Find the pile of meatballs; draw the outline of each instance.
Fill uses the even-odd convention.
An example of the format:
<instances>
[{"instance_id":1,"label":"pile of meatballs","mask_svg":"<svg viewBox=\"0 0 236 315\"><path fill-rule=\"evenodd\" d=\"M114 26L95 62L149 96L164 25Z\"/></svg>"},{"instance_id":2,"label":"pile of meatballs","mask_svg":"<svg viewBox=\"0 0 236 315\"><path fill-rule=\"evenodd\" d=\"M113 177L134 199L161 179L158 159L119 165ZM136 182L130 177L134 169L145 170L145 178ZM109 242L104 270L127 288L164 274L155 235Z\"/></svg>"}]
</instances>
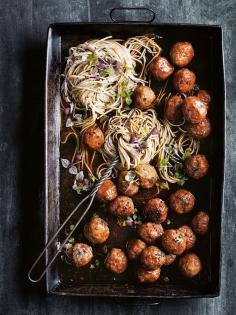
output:
<instances>
[{"instance_id":1,"label":"pile of meatballs","mask_svg":"<svg viewBox=\"0 0 236 315\"><path fill-rule=\"evenodd\" d=\"M104 262L106 268L111 272L117 274L125 272L128 266L128 261L140 261L140 266L137 271L137 276L140 283L152 283L158 280L160 276L162 266L166 266L171 264L175 261L177 256L180 256L178 263L179 268L183 275L190 278L196 276L201 271L202 267L201 261L197 255L193 253L184 253L194 247L197 239L196 234L203 235L207 233L209 220L209 216L204 212L198 212L194 217L191 223L191 227L187 225L183 225L177 229L168 229L164 231L162 223L166 221L168 212L168 206L174 211L180 215L191 212L195 204L195 197L191 192L185 189L179 189L170 195L167 205L161 198L155 198L148 200L142 210L143 217L146 222L140 225L137 230L137 238L128 240L126 248L126 252L119 248L111 248ZM131 196L135 195L140 187L135 183L127 183L124 176L127 171L120 172L118 188L112 180L108 179L103 182L97 193L97 198L101 201L106 203L108 212L112 215L118 218L123 218L133 215L135 211L135 207ZM108 223L103 219L96 216L91 219L84 227L84 235L87 240L93 244L102 244L106 242L110 235L110 231ZM93 251L91 246L83 243L77 243L73 246L72 255L72 259L76 267L81 267L89 263L93 257ZM151 165L139 165L139 171L141 171L141 179L140 184L143 189L152 187L157 178L155 168ZM146 166L148 166L149 173L147 171ZM122 192L122 196L117 194Z\"/></svg>"},{"instance_id":2,"label":"pile of meatballs","mask_svg":"<svg viewBox=\"0 0 236 315\"><path fill-rule=\"evenodd\" d=\"M137 229L137 238L128 240L125 251L119 248L111 248L108 253L104 262L106 268L112 273L119 274L126 271L129 261L138 261L137 277L140 283L152 283L157 281L160 276L162 267L167 266L176 261L182 275L191 278L196 276L202 271L202 263L200 259L192 250L197 240L197 235L205 235L208 230L209 217L206 212L201 211L196 214L189 225L184 225L177 228L164 230L162 224L166 222L169 209L181 215L191 212L195 204L195 197L191 192L185 189L179 189L171 194L167 202L159 198L149 199L141 210L144 221ZM196 90L196 75L186 67L192 60L194 56L194 50L191 44L187 42L178 42L171 47L170 54L170 63L165 57L159 56L153 59L149 66L149 71L154 78L159 81L167 80L173 73L173 85L176 95L172 95L165 104L164 117L173 123L185 119L185 129L190 137L200 139L207 137L211 131L211 125L207 115L211 101L211 95L205 90ZM105 180L97 191L97 198L106 205L107 211L113 216L120 218L131 216L135 213L135 207L132 197L139 192L139 188L146 189L154 188L158 180L156 168L149 164L140 164L134 170L138 175L138 182L127 181L128 171L124 170L120 172L117 185L110 179ZM84 237L92 244L102 244L106 242L111 234L108 223L100 217L94 216L84 227ZM204 154L198 154L187 158L184 162L184 170L189 177L197 180L205 176L208 172L209 164ZM156 95L150 86L139 85L134 92L134 106L144 111L156 106ZM72 260L75 266L79 268L89 263L93 257L93 251L92 246L84 243L75 243L72 250ZM104 134L98 126L91 126L84 134L84 144L91 150L98 150L104 144Z\"/></svg>"}]
</instances>

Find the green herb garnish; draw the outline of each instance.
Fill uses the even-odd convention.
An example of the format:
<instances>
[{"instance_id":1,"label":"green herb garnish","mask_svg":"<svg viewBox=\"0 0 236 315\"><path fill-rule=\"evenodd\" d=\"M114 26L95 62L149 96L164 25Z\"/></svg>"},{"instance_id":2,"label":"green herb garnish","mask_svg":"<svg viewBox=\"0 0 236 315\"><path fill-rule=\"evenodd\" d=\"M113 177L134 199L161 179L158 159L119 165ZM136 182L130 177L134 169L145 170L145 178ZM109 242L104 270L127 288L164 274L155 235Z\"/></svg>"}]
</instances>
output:
<instances>
[{"instance_id":1,"label":"green herb garnish","mask_svg":"<svg viewBox=\"0 0 236 315\"><path fill-rule=\"evenodd\" d=\"M182 157L182 160L184 160L190 157L191 157L192 154L191 153L188 149L186 149Z\"/></svg>"},{"instance_id":2,"label":"green herb garnish","mask_svg":"<svg viewBox=\"0 0 236 315\"><path fill-rule=\"evenodd\" d=\"M96 65L98 61L97 55L93 52L89 55L88 55L87 59L89 62L89 67L92 67Z\"/></svg>"}]
</instances>

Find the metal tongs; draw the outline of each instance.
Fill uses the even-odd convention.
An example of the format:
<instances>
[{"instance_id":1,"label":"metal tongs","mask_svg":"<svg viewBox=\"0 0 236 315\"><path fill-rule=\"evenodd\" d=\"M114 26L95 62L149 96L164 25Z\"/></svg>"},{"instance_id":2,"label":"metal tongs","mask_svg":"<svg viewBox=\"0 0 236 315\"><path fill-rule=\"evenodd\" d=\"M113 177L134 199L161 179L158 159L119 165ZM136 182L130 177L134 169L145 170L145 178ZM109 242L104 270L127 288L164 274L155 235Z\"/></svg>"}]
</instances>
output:
<instances>
[{"instance_id":1,"label":"metal tongs","mask_svg":"<svg viewBox=\"0 0 236 315\"><path fill-rule=\"evenodd\" d=\"M117 164L119 161L119 157L117 156L110 164L104 173L98 180L96 184L90 193L84 198L81 201L73 210L66 219L63 223L51 238L37 258L30 269L28 273L28 279L32 282L36 283L40 281L46 273L49 267L53 264L57 257L61 252L63 248L70 238L78 226L89 210L92 204L98 190L100 186L101 186L105 179L109 178L111 174L113 169ZM46 251L56 238L61 231L65 226L71 218L77 211L82 204L89 199L90 199L88 206L86 208L81 216L76 223L73 228L69 233L66 238L57 250L57 251L51 259L50 259L45 268L37 279L33 279L31 275L32 272L35 268L45 253Z\"/></svg>"}]
</instances>

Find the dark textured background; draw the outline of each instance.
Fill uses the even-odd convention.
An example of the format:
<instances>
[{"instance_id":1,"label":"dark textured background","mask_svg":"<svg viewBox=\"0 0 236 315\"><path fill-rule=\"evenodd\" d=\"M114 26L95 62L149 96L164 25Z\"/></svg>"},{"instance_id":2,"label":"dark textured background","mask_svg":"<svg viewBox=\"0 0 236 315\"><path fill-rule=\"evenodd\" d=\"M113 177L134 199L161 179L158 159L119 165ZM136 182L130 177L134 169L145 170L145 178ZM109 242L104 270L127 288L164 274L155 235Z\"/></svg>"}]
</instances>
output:
<instances>
[{"instance_id":1,"label":"dark textured background","mask_svg":"<svg viewBox=\"0 0 236 315\"><path fill-rule=\"evenodd\" d=\"M198 300L166 301L157 306L137 306L117 301L98 300L93 298L84 298L56 296L46 296L43 285L31 285L26 278L26 271L43 242L43 214L41 206L43 171L43 94L45 65L46 33L48 24L55 22L76 21L109 21L109 10L116 6L137 6L144 5L144 1L138 0L123 1L81 0L14 0L8 1L0 0L0 7L0 234L0 297L0 314L101 314L179 314L183 315L198 314L220 315L227 314L231 315L235 314L236 299L235 288L236 272L235 268L236 250L235 243L236 223L236 149L236 100L236 41L236 1L178 0L145 0L145 6L152 8L157 14L156 22L180 22L204 24L222 24L224 31L224 47L227 96L227 146L225 195L225 210L223 232L222 290L219 298ZM133 18L139 18L137 13Z\"/></svg>"}]
</instances>

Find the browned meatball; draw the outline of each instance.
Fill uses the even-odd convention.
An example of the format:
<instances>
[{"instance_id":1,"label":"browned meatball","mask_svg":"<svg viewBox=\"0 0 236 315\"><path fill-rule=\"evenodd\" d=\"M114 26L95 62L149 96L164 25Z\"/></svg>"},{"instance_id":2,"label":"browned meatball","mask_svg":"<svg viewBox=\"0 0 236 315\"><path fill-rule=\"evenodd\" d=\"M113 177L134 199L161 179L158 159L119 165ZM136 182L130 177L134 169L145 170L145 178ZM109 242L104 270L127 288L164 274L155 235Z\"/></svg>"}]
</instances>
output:
<instances>
[{"instance_id":1,"label":"browned meatball","mask_svg":"<svg viewBox=\"0 0 236 315\"><path fill-rule=\"evenodd\" d=\"M189 191L184 189L180 189L170 195L169 201L170 203L170 207L176 212L180 214L186 213L190 212L193 208L195 203L195 198L193 194Z\"/></svg>"},{"instance_id":2,"label":"browned meatball","mask_svg":"<svg viewBox=\"0 0 236 315\"><path fill-rule=\"evenodd\" d=\"M192 60L194 56L194 50L190 42L176 42L172 47L170 51L170 55L172 63L177 66L179 67L183 67L189 64Z\"/></svg>"},{"instance_id":3,"label":"browned meatball","mask_svg":"<svg viewBox=\"0 0 236 315\"><path fill-rule=\"evenodd\" d=\"M119 196L109 204L109 211L114 215L120 217L124 217L133 215L135 210L134 209L134 205L132 199L126 196Z\"/></svg>"},{"instance_id":4,"label":"browned meatball","mask_svg":"<svg viewBox=\"0 0 236 315\"><path fill-rule=\"evenodd\" d=\"M190 249L190 248L194 247L194 246L196 242L196 237L194 233L190 227L187 225L185 225L181 227L177 230L185 237L186 241L186 250Z\"/></svg>"},{"instance_id":5,"label":"browned meatball","mask_svg":"<svg viewBox=\"0 0 236 315\"><path fill-rule=\"evenodd\" d=\"M141 187L146 189L151 188L156 185L156 184L158 177L157 173L154 167L149 164L138 164L135 170L139 178L139 182Z\"/></svg>"},{"instance_id":6,"label":"browned meatball","mask_svg":"<svg viewBox=\"0 0 236 315\"><path fill-rule=\"evenodd\" d=\"M98 190L96 195L100 200L105 202L107 201L111 201L115 199L118 195L116 185L110 179L106 179L101 185Z\"/></svg>"},{"instance_id":7,"label":"browned meatball","mask_svg":"<svg viewBox=\"0 0 236 315\"><path fill-rule=\"evenodd\" d=\"M191 278L199 274L202 269L202 264L199 258L196 254L187 254L184 256L179 258L179 266L180 270L184 276Z\"/></svg>"},{"instance_id":8,"label":"browned meatball","mask_svg":"<svg viewBox=\"0 0 236 315\"><path fill-rule=\"evenodd\" d=\"M185 168L185 171L189 177L196 179L199 179L203 177L207 174L209 166L209 164L205 156L201 154L197 154L199 155L194 155L186 159L184 164Z\"/></svg>"},{"instance_id":9,"label":"browned meatball","mask_svg":"<svg viewBox=\"0 0 236 315\"><path fill-rule=\"evenodd\" d=\"M165 118L169 120L170 121L177 121L181 119L182 113L182 107L183 101L181 97L177 95L173 95L175 96L170 97L165 105L165 112L164 114Z\"/></svg>"},{"instance_id":10,"label":"browned meatball","mask_svg":"<svg viewBox=\"0 0 236 315\"><path fill-rule=\"evenodd\" d=\"M176 255L170 254L166 255L165 256L165 264L163 265L168 265L172 264L175 260L176 259Z\"/></svg>"},{"instance_id":11,"label":"browned meatball","mask_svg":"<svg viewBox=\"0 0 236 315\"><path fill-rule=\"evenodd\" d=\"M192 96L185 98L185 99L182 106L182 110L185 120L193 124L201 122L206 116L207 114L207 107L198 97L194 96Z\"/></svg>"},{"instance_id":12,"label":"browned meatball","mask_svg":"<svg viewBox=\"0 0 236 315\"><path fill-rule=\"evenodd\" d=\"M174 75L173 82L175 90L179 92L180 93L187 93L191 91L194 87L196 82L196 77L194 73L188 69L186 68L185 68L178 70Z\"/></svg>"},{"instance_id":13,"label":"browned meatball","mask_svg":"<svg viewBox=\"0 0 236 315\"><path fill-rule=\"evenodd\" d=\"M138 192L139 188L139 185L131 179L134 177L130 176L130 174L131 172L134 173L136 172L130 171L122 171L119 176L119 182L118 186L120 191L125 195L130 197L134 195Z\"/></svg>"},{"instance_id":14,"label":"browned meatball","mask_svg":"<svg viewBox=\"0 0 236 315\"><path fill-rule=\"evenodd\" d=\"M75 243L72 250L72 260L74 264L77 268L84 266L90 262L93 257L93 253L92 249L93 248L88 245L83 243Z\"/></svg>"},{"instance_id":15,"label":"browned meatball","mask_svg":"<svg viewBox=\"0 0 236 315\"><path fill-rule=\"evenodd\" d=\"M183 236L178 230L170 229L165 231L162 237L162 245L165 250L170 253L176 255L181 255L186 249L186 240Z\"/></svg>"},{"instance_id":16,"label":"browned meatball","mask_svg":"<svg viewBox=\"0 0 236 315\"><path fill-rule=\"evenodd\" d=\"M165 255L158 247L154 246L149 246L144 249L141 254L141 262L144 268L148 270L154 270L165 264Z\"/></svg>"},{"instance_id":17,"label":"browned meatball","mask_svg":"<svg viewBox=\"0 0 236 315\"><path fill-rule=\"evenodd\" d=\"M174 68L169 62L166 58L162 57L158 57L154 58L149 67L150 70L152 74L157 80L161 81L166 79L173 73L174 69Z\"/></svg>"},{"instance_id":18,"label":"browned meatball","mask_svg":"<svg viewBox=\"0 0 236 315\"><path fill-rule=\"evenodd\" d=\"M152 283L156 282L159 278L160 277L161 269L159 268L152 270L146 270L143 268L138 268L137 275L138 273L138 278L140 283Z\"/></svg>"},{"instance_id":19,"label":"browned meatball","mask_svg":"<svg viewBox=\"0 0 236 315\"><path fill-rule=\"evenodd\" d=\"M211 131L211 124L209 119L207 118L202 119L199 123L195 124L188 123L185 125L186 129L187 132L190 137L197 139L202 139L208 137Z\"/></svg>"},{"instance_id":20,"label":"browned meatball","mask_svg":"<svg viewBox=\"0 0 236 315\"><path fill-rule=\"evenodd\" d=\"M145 110L156 107L154 102L156 98L155 94L151 88L147 86L143 85L140 85L135 89L134 94L134 99L135 107L136 107L142 110Z\"/></svg>"},{"instance_id":21,"label":"browned meatball","mask_svg":"<svg viewBox=\"0 0 236 315\"><path fill-rule=\"evenodd\" d=\"M148 222L140 225L138 230L139 234L139 235L146 243L151 244L155 243L157 239L161 237L163 235L164 231L161 224L149 222Z\"/></svg>"},{"instance_id":22,"label":"browned meatball","mask_svg":"<svg viewBox=\"0 0 236 315\"><path fill-rule=\"evenodd\" d=\"M164 222L166 220L167 216L168 208L163 200L159 198L149 199L145 206L143 212L144 217L148 220L153 222L160 223Z\"/></svg>"},{"instance_id":23,"label":"browned meatball","mask_svg":"<svg viewBox=\"0 0 236 315\"><path fill-rule=\"evenodd\" d=\"M100 244L105 242L108 238L110 233L108 225L106 221L101 218L97 217L93 217L84 227L84 236L91 242L95 244Z\"/></svg>"},{"instance_id":24,"label":"browned meatball","mask_svg":"<svg viewBox=\"0 0 236 315\"><path fill-rule=\"evenodd\" d=\"M127 268L128 264L128 260L124 252L120 249L116 248L112 248L107 255L105 262L105 265L108 270L114 273L115 273L119 274L124 272Z\"/></svg>"},{"instance_id":25,"label":"browned meatball","mask_svg":"<svg viewBox=\"0 0 236 315\"><path fill-rule=\"evenodd\" d=\"M194 231L198 234L202 235L206 234L208 230L209 221L209 217L206 212L200 211L194 217L192 221L192 226Z\"/></svg>"},{"instance_id":26,"label":"browned meatball","mask_svg":"<svg viewBox=\"0 0 236 315\"><path fill-rule=\"evenodd\" d=\"M133 239L129 241L128 240L127 249L129 259L134 260L138 258L138 257L146 246L146 245L142 240L138 239Z\"/></svg>"},{"instance_id":27,"label":"browned meatball","mask_svg":"<svg viewBox=\"0 0 236 315\"><path fill-rule=\"evenodd\" d=\"M99 127L95 125L88 128L85 132L83 136L83 141L86 146L90 149L92 150L96 150L100 148L104 143L104 135L102 131Z\"/></svg>"},{"instance_id":28,"label":"browned meatball","mask_svg":"<svg viewBox=\"0 0 236 315\"><path fill-rule=\"evenodd\" d=\"M208 110L211 102L211 97L208 91L204 90L199 90L197 94L197 96L208 108Z\"/></svg>"}]
</instances>

